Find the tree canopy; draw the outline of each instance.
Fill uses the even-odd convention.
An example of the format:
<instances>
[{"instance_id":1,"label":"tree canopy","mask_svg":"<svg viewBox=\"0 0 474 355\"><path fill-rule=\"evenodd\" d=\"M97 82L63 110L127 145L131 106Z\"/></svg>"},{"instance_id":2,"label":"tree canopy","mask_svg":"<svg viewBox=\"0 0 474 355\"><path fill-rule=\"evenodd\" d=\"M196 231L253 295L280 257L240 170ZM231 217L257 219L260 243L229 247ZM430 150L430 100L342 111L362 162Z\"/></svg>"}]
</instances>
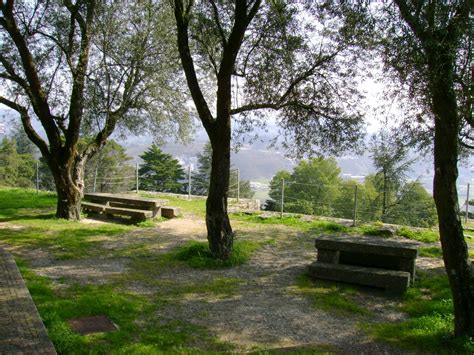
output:
<instances>
[{"instance_id":1,"label":"tree canopy","mask_svg":"<svg viewBox=\"0 0 474 355\"><path fill-rule=\"evenodd\" d=\"M166 136L172 131L186 132L185 96L178 86L179 81L168 80L171 75L176 76L176 61L172 60L174 47L169 38L169 12L163 4L156 4L149 1L130 4L121 2L105 3L94 0L40 1L24 2L12 0L0 1L0 83L4 89L0 95L0 103L18 112L24 129L29 138L39 149L53 176L58 196L57 217L77 220L80 216L79 206L83 185L83 171L85 162L99 150L118 126L126 130L141 130L151 126ZM79 141L82 135L95 135L81 150ZM167 125L165 119L171 115L180 118ZM33 121L38 121L43 129L39 131ZM146 117L150 124L142 123Z\"/></svg>"}]
</instances>

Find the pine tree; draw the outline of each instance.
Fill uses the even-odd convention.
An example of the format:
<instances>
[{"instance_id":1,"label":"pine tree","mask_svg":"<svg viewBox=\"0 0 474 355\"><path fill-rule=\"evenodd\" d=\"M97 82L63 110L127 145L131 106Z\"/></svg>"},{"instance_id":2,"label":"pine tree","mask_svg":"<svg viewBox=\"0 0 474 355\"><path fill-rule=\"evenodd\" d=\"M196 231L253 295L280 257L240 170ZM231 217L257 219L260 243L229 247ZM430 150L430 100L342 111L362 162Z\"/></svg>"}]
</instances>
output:
<instances>
[{"instance_id":1,"label":"pine tree","mask_svg":"<svg viewBox=\"0 0 474 355\"><path fill-rule=\"evenodd\" d=\"M179 193L185 191L184 185L181 181L185 179L185 173L178 160L174 159L171 155L165 153L156 145L154 144L139 157L145 162L139 169L140 181L139 188L142 190Z\"/></svg>"}]
</instances>

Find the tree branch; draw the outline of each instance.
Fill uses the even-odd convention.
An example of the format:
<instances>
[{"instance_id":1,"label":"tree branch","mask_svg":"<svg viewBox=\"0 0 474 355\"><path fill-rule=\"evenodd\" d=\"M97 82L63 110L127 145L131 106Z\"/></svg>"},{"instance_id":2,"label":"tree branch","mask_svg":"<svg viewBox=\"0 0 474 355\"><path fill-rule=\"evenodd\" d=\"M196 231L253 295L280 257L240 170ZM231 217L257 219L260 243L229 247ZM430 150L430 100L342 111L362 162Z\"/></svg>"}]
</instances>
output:
<instances>
[{"instance_id":1,"label":"tree branch","mask_svg":"<svg viewBox=\"0 0 474 355\"><path fill-rule=\"evenodd\" d=\"M45 158L49 158L49 152L47 143L40 137L33 127L31 123L31 119L26 108L14 102L7 99L0 95L0 103L18 112L20 115L23 127L26 133L29 138L40 150L42 154Z\"/></svg>"},{"instance_id":2,"label":"tree branch","mask_svg":"<svg viewBox=\"0 0 474 355\"><path fill-rule=\"evenodd\" d=\"M52 117L45 93L42 86L35 63L34 58L29 49L25 38L18 28L13 13L13 0L8 0L5 6L1 7L5 20L2 25L9 35L18 50L28 86L27 95L28 93L34 110L45 130L52 149L59 149L61 145L60 132Z\"/></svg>"},{"instance_id":3,"label":"tree branch","mask_svg":"<svg viewBox=\"0 0 474 355\"><path fill-rule=\"evenodd\" d=\"M213 12L214 20L218 29L220 37L221 37L222 48L226 48L227 44L227 40L219 18L219 14L217 6L214 0L209 0L210 3L213 10Z\"/></svg>"},{"instance_id":4,"label":"tree branch","mask_svg":"<svg viewBox=\"0 0 474 355\"><path fill-rule=\"evenodd\" d=\"M201 120L208 134L212 134L214 119L200 87L197 77L189 46L188 27L190 13L192 5L192 1L190 1L185 11L184 9L183 0L174 0L174 12L177 26L178 44L178 48L181 60L190 92Z\"/></svg>"}]
</instances>

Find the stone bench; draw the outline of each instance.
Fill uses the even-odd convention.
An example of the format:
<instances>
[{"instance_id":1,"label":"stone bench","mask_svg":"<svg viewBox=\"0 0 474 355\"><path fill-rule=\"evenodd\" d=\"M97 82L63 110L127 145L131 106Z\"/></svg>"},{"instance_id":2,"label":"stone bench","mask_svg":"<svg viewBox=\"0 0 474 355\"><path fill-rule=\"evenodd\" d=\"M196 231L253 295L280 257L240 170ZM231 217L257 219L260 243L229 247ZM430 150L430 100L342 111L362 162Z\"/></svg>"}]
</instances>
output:
<instances>
[{"instance_id":1,"label":"stone bench","mask_svg":"<svg viewBox=\"0 0 474 355\"><path fill-rule=\"evenodd\" d=\"M168 202L165 200L153 200L134 197L121 196L101 193L86 193L82 202L81 205L84 210L97 213L104 214L110 217L115 216L128 216L134 221L139 221L156 217L162 206Z\"/></svg>"},{"instance_id":2,"label":"stone bench","mask_svg":"<svg viewBox=\"0 0 474 355\"><path fill-rule=\"evenodd\" d=\"M350 265L325 263L323 262L315 262L308 267L311 275L320 279L357 284L374 287L382 288L391 293L400 294L405 292L410 283L410 274L406 272L382 269L378 268L372 268Z\"/></svg>"},{"instance_id":3,"label":"stone bench","mask_svg":"<svg viewBox=\"0 0 474 355\"><path fill-rule=\"evenodd\" d=\"M177 217L180 213L180 208L178 207L173 207L167 206L161 208L161 216L169 219Z\"/></svg>"},{"instance_id":4,"label":"stone bench","mask_svg":"<svg viewBox=\"0 0 474 355\"><path fill-rule=\"evenodd\" d=\"M335 236L323 235L315 239L315 246L318 251L317 261L310 266L310 273L313 277L360 284L368 286L379 287L398 293L403 293L409 284L414 282L415 276L415 260L417 256L417 250L412 244L391 240L386 240L374 237L362 236Z\"/></svg>"}]
</instances>

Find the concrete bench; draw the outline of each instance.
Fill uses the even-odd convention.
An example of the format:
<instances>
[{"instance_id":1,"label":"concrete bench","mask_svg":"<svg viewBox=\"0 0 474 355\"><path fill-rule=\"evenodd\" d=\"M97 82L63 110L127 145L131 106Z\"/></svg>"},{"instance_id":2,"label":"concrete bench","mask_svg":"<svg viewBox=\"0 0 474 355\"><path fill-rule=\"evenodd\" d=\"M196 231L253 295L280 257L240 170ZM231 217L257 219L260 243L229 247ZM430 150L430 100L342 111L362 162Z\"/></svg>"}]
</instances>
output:
<instances>
[{"instance_id":1,"label":"concrete bench","mask_svg":"<svg viewBox=\"0 0 474 355\"><path fill-rule=\"evenodd\" d=\"M82 209L92 212L103 213L105 210L106 205L94 203L90 202L82 201L81 204Z\"/></svg>"},{"instance_id":2,"label":"concrete bench","mask_svg":"<svg viewBox=\"0 0 474 355\"><path fill-rule=\"evenodd\" d=\"M382 288L391 293L398 294L404 293L409 285L410 281L410 275L408 272L389 270L377 268L370 268L358 266L326 263L317 261L309 266L310 275L322 279L357 284L375 287Z\"/></svg>"},{"instance_id":3,"label":"concrete bench","mask_svg":"<svg viewBox=\"0 0 474 355\"><path fill-rule=\"evenodd\" d=\"M167 203L167 200L155 200L139 198L135 197L121 196L109 194L101 193L85 193L84 196L84 200L89 201L93 203L103 204L108 206L129 209L134 209L147 210L152 211L153 218L157 215L161 207Z\"/></svg>"},{"instance_id":4,"label":"concrete bench","mask_svg":"<svg viewBox=\"0 0 474 355\"><path fill-rule=\"evenodd\" d=\"M177 217L180 213L180 208L178 207L173 207L167 206L161 208L161 216L169 219Z\"/></svg>"},{"instance_id":5,"label":"concrete bench","mask_svg":"<svg viewBox=\"0 0 474 355\"><path fill-rule=\"evenodd\" d=\"M313 277L360 284L369 286L380 287L398 293L404 292L409 284L414 282L415 276L415 260L417 256L417 250L412 244L366 236L335 236L323 235L315 239L315 246L318 251L317 261L310 266L310 272Z\"/></svg>"},{"instance_id":6,"label":"concrete bench","mask_svg":"<svg viewBox=\"0 0 474 355\"><path fill-rule=\"evenodd\" d=\"M166 204L167 200L154 200L108 194L100 193L86 193L82 202L81 205L84 210L97 213L104 214L110 217L115 216L128 216L134 221L139 221L155 217L160 210L162 205Z\"/></svg>"},{"instance_id":7,"label":"concrete bench","mask_svg":"<svg viewBox=\"0 0 474 355\"><path fill-rule=\"evenodd\" d=\"M152 211L143 210L131 209L124 208L110 207L105 207L105 214L111 216L115 215L124 216L128 216L132 218L134 220L140 220L138 221L145 220L146 218L150 218L153 217L152 212Z\"/></svg>"}]
</instances>

